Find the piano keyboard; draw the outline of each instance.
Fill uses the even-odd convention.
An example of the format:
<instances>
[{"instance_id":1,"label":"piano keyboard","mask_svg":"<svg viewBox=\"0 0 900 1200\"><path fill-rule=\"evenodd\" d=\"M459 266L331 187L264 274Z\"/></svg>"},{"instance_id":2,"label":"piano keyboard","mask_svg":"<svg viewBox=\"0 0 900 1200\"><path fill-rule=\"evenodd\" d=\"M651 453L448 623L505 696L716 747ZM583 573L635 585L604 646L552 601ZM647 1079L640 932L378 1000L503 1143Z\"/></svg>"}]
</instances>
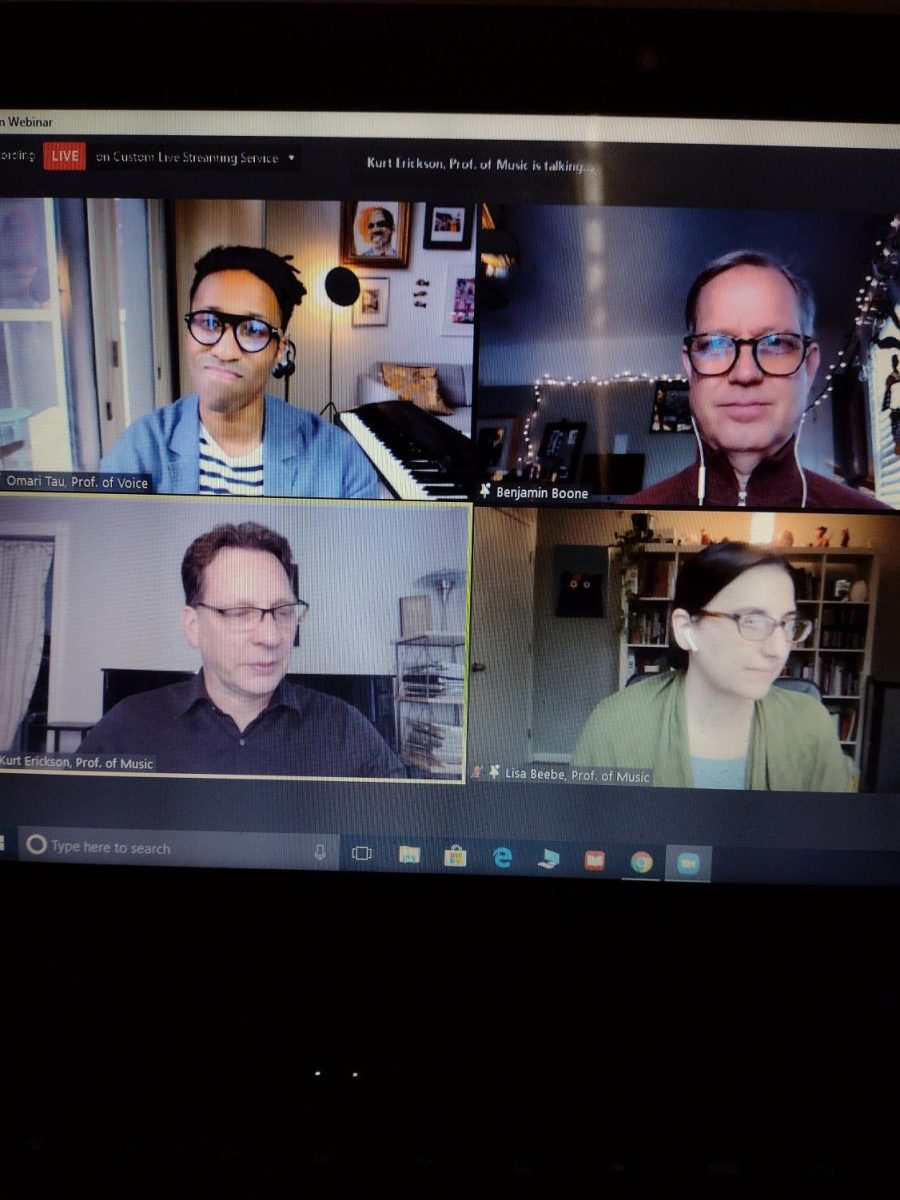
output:
<instances>
[{"instance_id":1,"label":"piano keyboard","mask_svg":"<svg viewBox=\"0 0 900 1200\"><path fill-rule=\"evenodd\" d=\"M406 500L427 499L468 500L473 491L473 459L471 442L464 435L407 401L397 400L369 404L340 415L340 423L357 442L396 496Z\"/></svg>"}]
</instances>

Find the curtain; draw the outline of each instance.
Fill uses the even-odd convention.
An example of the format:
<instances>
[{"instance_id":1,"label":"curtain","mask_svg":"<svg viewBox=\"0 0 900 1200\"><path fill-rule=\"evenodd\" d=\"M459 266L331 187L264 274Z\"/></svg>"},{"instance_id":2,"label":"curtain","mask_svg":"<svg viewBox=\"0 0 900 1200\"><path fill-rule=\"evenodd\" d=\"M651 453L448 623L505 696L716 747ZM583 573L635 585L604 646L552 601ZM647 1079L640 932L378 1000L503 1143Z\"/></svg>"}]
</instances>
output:
<instances>
[{"instance_id":1,"label":"curtain","mask_svg":"<svg viewBox=\"0 0 900 1200\"><path fill-rule=\"evenodd\" d=\"M53 546L48 542L0 541L0 681L0 749L11 749L18 728L26 713L38 674L43 644L45 619L45 586L53 554Z\"/></svg>"}]
</instances>

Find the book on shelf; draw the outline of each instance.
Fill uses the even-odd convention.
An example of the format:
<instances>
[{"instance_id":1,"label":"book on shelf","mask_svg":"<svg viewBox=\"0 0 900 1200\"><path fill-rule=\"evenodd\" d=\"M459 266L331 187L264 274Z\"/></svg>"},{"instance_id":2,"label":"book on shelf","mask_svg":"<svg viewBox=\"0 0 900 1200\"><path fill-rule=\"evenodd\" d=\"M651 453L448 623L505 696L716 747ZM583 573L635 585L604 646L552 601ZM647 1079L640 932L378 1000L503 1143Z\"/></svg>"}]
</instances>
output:
<instances>
[{"instance_id":1,"label":"book on shelf","mask_svg":"<svg viewBox=\"0 0 900 1200\"><path fill-rule=\"evenodd\" d=\"M835 731L840 741L845 742L852 742L856 740L859 716L858 706L842 708L829 707L828 711L834 723Z\"/></svg>"},{"instance_id":2,"label":"book on shelf","mask_svg":"<svg viewBox=\"0 0 900 1200\"><path fill-rule=\"evenodd\" d=\"M628 639L630 643L641 645L651 645L662 646L667 642L668 621L666 612L657 606L651 609L633 609L629 617L629 630Z\"/></svg>"},{"instance_id":3,"label":"book on shelf","mask_svg":"<svg viewBox=\"0 0 900 1200\"><path fill-rule=\"evenodd\" d=\"M818 573L810 569L802 567L791 567L791 573L794 579L796 600L816 601L819 597L819 577Z\"/></svg>"},{"instance_id":4,"label":"book on shelf","mask_svg":"<svg viewBox=\"0 0 900 1200\"><path fill-rule=\"evenodd\" d=\"M820 665L819 687L823 695L857 697L860 693L860 678L857 662L846 662L833 658L822 658Z\"/></svg>"},{"instance_id":5,"label":"book on shelf","mask_svg":"<svg viewBox=\"0 0 900 1200\"><path fill-rule=\"evenodd\" d=\"M865 648L868 611L866 606L841 607L841 602L830 602L823 607L821 625L819 633L819 646L823 649L857 649L861 650Z\"/></svg>"}]
</instances>

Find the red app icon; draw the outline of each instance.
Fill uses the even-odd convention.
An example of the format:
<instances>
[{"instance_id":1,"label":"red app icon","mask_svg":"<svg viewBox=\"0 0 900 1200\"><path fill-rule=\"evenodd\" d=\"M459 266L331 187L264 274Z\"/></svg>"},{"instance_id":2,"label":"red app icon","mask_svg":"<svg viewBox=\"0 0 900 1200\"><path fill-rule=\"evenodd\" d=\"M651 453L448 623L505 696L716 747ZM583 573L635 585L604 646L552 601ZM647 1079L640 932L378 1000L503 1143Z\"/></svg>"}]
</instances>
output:
<instances>
[{"instance_id":1,"label":"red app icon","mask_svg":"<svg viewBox=\"0 0 900 1200\"><path fill-rule=\"evenodd\" d=\"M606 859L605 851L601 850L587 850L584 854L584 869L587 871L605 871Z\"/></svg>"},{"instance_id":2,"label":"red app icon","mask_svg":"<svg viewBox=\"0 0 900 1200\"><path fill-rule=\"evenodd\" d=\"M87 169L86 142L43 142L43 166L45 170L66 170L83 171Z\"/></svg>"}]
</instances>

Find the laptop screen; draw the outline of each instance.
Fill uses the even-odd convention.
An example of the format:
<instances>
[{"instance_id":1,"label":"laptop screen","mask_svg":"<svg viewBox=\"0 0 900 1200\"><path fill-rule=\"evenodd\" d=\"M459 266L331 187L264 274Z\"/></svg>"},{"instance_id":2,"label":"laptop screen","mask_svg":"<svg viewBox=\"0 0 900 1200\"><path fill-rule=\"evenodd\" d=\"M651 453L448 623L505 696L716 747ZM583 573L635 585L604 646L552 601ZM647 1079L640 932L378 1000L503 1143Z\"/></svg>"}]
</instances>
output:
<instances>
[{"instance_id":1,"label":"laptop screen","mask_svg":"<svg viewBox=\"0 0 900 1200\"><path fill-rule=\"evenodd\" d=\"M26 862L573 877L586 881L895 884L900 878L896 809L900 645L890 603L900 579L900 183L895 126L668 118L32 109L0 114L0 552L2 857Z\"/></svg>"}]
</instances>

